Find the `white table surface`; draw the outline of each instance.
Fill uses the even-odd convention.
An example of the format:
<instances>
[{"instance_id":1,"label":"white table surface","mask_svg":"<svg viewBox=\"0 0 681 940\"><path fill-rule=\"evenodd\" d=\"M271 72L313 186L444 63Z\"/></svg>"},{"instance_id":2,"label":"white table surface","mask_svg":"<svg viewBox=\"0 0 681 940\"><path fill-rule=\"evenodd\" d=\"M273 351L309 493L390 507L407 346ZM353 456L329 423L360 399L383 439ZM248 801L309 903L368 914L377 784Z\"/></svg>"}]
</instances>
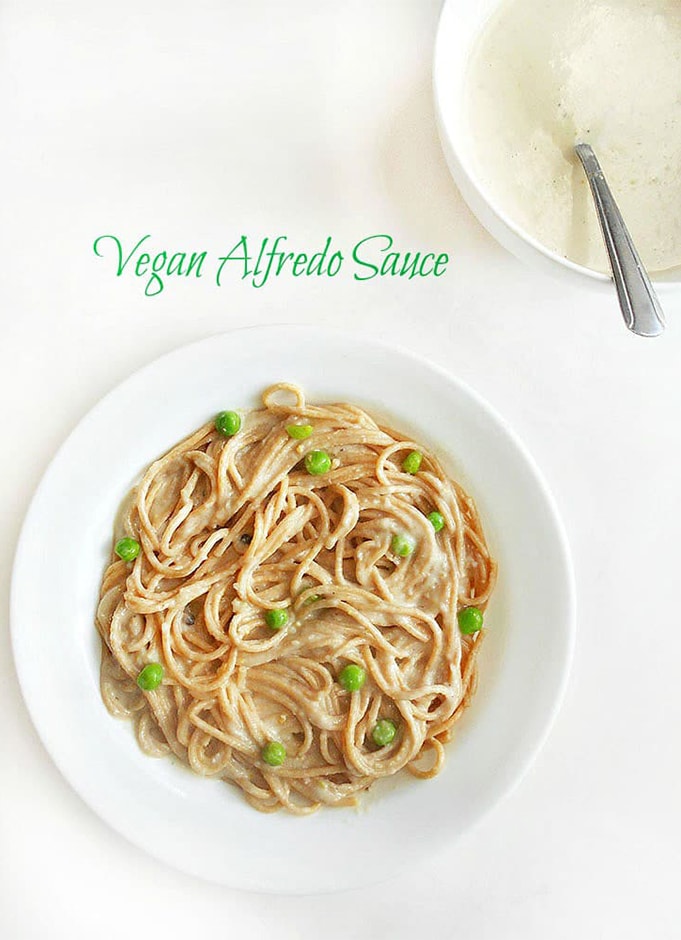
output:
<instances>
[{"instance_id":1,"label":"white table surface","mask_svg":"<svg viewBox=\"0 0 681 940\"><path fill-rule=\"evenodd\" d=\"M451 182L437 141L430 85L431 58L439 0L290 0L89 3L6 0L0 22L3 198L1 391L3 433L0 562L0 936L4 940L157 937L405 938L415 936L505 940L673 938L681 933L681 758L681 629L678 610L681 455L681 296L665 299L670 329L662 339L646 342L625 332L614 299L574 289L522 265L496 245L469 213ZM505 415L540 462L563 514L574 554L579 606L576 656L567 696L549 741L521 786L458 844L383 887L330 896L295 898L249 895L197 881L160 865L113 833L71 791L40 744L20 695L9 646L7 599L15 543L31 494L60 441L96 400L138 366L188 341L244 324L290 322L338 324L412 348L464 378ZM388 231L402 248L450 251L450 270L439 280L278 279L259 290L233 277L219 290L207 280L171 282L159 297L146 298L136 277L118 277L91 249L94 236L112 231L128 241L150 232L158 248L223 251L245 233L254 238L282 233L303 251L331 236L346 248L365 234Z\"/></svg>"}]
</instances>

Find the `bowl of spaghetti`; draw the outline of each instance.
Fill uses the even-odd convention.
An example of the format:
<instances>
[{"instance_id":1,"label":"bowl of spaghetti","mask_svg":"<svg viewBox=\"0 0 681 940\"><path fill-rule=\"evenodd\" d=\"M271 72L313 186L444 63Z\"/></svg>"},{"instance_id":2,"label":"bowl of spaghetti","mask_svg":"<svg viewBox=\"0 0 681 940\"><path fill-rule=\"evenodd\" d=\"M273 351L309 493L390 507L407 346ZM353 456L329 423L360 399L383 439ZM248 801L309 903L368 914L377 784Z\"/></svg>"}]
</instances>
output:
<instances>
[{"instance_id":1,"label":"bowl of spaghetti","mask_svg":"<svg viewBox=\"0 0 681 940\"><path fill-rule=\"evenodd\" d=\"M97 813L124 836L165 862L203 878L247 889L305 893L351 887L380 880L451 843L517 784L548 732L565 685L573 639L573 587L569 552L553 501L531 457L496 412L456 378L403 350L318 327L262 327L211 338L170 353L127 379L86 415L55 457L33 499L17 549L12 588L12 641L22 691L39 734L66 778ZM77 549L63 553L63 532L78 532Z\"/></svg>"}]
</instances>

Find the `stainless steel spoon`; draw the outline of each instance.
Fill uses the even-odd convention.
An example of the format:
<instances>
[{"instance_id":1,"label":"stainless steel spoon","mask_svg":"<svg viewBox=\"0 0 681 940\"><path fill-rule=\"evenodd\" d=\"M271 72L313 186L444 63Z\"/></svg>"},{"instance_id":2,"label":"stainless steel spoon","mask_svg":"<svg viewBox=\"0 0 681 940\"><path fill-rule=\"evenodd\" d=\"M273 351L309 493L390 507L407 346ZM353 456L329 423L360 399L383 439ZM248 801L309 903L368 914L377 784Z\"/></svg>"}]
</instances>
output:
<instances>
[{"instance_id":1,"label":"stainless steel spoon","mask_svg":"<svg viewBox=\"0 0 681 940\"><path fill-rule=\"evenodd\" d=\"M629 330L640 336L651 337L661 334L665 327L664 315L655 292L605 178L601 167L591 146L580 142L574 149L582 164L590 186L611 266L618 297L625 323Z\"/></svg>"}]
</instances>

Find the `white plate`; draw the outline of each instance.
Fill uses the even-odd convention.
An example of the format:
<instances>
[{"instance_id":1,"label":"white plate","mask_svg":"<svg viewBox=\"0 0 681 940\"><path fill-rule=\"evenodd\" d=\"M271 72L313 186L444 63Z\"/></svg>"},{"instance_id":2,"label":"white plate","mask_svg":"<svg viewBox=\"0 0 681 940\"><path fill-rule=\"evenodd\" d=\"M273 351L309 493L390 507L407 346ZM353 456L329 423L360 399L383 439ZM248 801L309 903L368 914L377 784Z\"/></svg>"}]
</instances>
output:
<instances>
[{"instance_id":1,"label":"white plate","mask_svg":"<svg viewBox=\"0 0 681 940\"><path fill-rule=\"evenodd\" d=\"M334 331L310 327L275 326L238 331L206 339L168 354L131 376L88 413L63 445L44 476L26 518L15 561L11 605L13 649L22 690L39 735L66 778L87 803L118 832L159 859L199 877L250 890L305 893L347 888L381 880L446 845L477 821L520 779L546 736L566 682L573 639L573 582L566 540L552 500L536 466L503 420L473 392L438 368L403 351ZM98 694L99 642L93 623L100 579L108 557L113 520L119 503L146 464L222 408L257 406L261 390L279 379L301 383L311 400L347 400L361 405L434 448L476 499L501 575L487 615L489 634L482 655L480 688L449 747L445 770L431 782L405 778L370 791L359 810L323 810L310 818L258 814L229 784L199 778L168 759L152 759L140 753L128 724L109 717Z\"/></svg>"}]
</instances>

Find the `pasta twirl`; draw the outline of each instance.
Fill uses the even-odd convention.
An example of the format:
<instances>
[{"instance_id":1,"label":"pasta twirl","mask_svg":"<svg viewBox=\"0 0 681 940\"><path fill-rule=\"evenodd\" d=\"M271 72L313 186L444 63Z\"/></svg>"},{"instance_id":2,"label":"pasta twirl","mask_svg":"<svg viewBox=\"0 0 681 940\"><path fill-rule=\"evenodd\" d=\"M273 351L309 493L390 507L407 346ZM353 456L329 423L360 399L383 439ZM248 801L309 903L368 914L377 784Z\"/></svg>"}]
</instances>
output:
<instances>
[{"instance_id":1,"label":"pasta twirl","mask_svg":"<svg viewBox=\"0 0 681 940\"><path fill-rule=\"evenodd\" d=\"M375 781L406 768L417 776L433 776L441 767L450 730L476 690L476 658L483 632L464 633L456 614L465 608L485 609L496 575L473 500L444 473L436 458L397 432L379 426L364 410L348 404L308 405L300 388L282 383L265 390L262 409L245 413L232 437L207 423L150 466L125 506L117 533L140 544L132 561L114 556L104 575L96 620L103 642L101 685L103 700L113 715L133 719L141 748L155 757L172 752L198 774L220 777L237 785L256 809L310 813L324 805L349 805ZM136 680L151 663L160 665L158 686L142 692ZM356 667L351 689L343 684L349 666Z\"/></svg>"}]
</instances>

